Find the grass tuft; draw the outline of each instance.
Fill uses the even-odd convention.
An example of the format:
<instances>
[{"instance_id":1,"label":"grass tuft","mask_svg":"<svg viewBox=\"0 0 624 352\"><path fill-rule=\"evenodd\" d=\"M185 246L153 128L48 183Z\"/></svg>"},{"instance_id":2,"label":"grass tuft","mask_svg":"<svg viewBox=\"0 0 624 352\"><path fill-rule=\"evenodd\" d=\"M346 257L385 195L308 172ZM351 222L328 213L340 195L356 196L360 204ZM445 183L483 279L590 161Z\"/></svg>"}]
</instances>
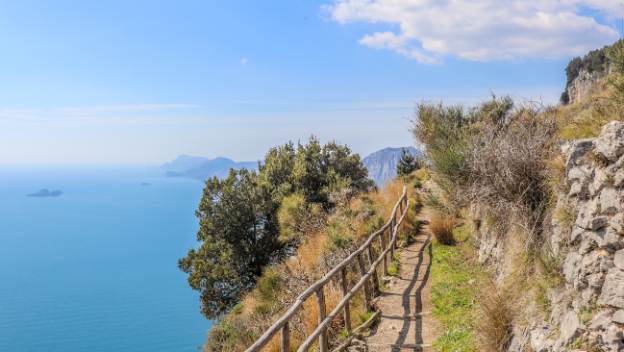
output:
<instances>
[{"instance_id":1,"label":"grass tuft","mask_svg":"<svg viewBox=\"0 0 624 352\"><path fill-rule=\"evenodd\" d=\"M455 225L454 219L448 215L437 212L431 216L429 226L431 232L439 243L446 245L452 245L455 243L455 239L453 235L453 229Z\"/></svg>"}]
</instances>

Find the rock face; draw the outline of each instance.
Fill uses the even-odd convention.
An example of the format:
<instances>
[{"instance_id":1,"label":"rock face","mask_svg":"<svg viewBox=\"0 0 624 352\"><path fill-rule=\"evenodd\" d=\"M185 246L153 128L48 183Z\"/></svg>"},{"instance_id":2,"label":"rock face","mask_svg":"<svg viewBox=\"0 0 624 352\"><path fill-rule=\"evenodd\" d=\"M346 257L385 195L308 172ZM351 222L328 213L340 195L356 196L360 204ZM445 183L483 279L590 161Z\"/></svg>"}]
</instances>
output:
<instances>
[{"instance_id":1,"label":"rock face","mask_svg":"<svg viewBox=\"0 0 624 352\"><path fill-rule=\"evenodd\" d=\"M571 346L585 346L580 351L624 351L624 122L610 122L602 128L600 136L592 140L579 140L562 145L562 152L565 159L565 194L562 190L557 196L557 208L566 208L571 217L566 225L561 224L561 220L553 219L548 241L555 255L561 257L561 268L564 284L548 292L549 316L529 316L529 323L514 329L514 337L507 351L542 351L547 352L575 350ZM491 231L480 229L480 249L479 254L482 262L490 262L496 267L498 276L505 276L506 247L509 241Z\"/></svg>"},{"instance_id":2,"label":"rock face","mask_svg":"<svg viewBox=\"0 0 624 352\"><path fill-rule=\"evenodd\" d=\"M397 175L397 165L401 157L403 150L404 150L416 157L422 156L422 152L414 147L406 147L402 148L385 148L377 151L369 155L362 160L363 164L368 169L369 178L373 179L378 186L382 186Z\"/></svg>"},{"instance_id":3,"label":"rock face","mask_svg":"<svg viewBox=\"0 0 624 352\"><path fill-rule=\"evenodd\" d=\"M601 80L608 72L596 71L590 73L586 70L581 70L576 78L571 82L567 88L567 93L569 98L569 102L572 103L582 100L591 95L595 88L597 82Z\"/></svg>"}]
</instances>

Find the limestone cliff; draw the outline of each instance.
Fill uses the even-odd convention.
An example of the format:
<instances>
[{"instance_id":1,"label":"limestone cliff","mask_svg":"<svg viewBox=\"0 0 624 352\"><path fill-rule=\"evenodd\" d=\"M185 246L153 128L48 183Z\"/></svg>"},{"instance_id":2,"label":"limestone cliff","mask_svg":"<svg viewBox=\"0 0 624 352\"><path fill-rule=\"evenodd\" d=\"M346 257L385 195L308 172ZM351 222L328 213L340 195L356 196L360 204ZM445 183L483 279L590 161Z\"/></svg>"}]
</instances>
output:
<instances>
[{"instance_id":1,"label":"limestone cliff","mask_svg":"<svg viewBox=\"0 0 624 352\"><path fill-rule=\"evenodd\" d=\"M562 277L561 284L548 288L546 294L548 302L547 313L538 313L537 304L533 298L528 298L522 309L524 314L513 322L513 336L507 351L537 351L542 352L575 350L580 351L624 351L624 122L613 121L603 126L600 137L564 143L560 148L565 159L565 173L562 186L556 197L556 205L553 211L568 214L568 216L548 216L542 246L549 249L554 257L559 258L557 265ZM514 276L511 262L518 251L513 242L519 240L515 233L500 233L484 224L477 229L480 261L488 263L495 268L497 281L502 282ZM486 223L487 214L480 214L478 209L473 209L474 218L480 223ZM526 297L531 297L531 293L527 291Z\"/></svg>"}]
</instances>

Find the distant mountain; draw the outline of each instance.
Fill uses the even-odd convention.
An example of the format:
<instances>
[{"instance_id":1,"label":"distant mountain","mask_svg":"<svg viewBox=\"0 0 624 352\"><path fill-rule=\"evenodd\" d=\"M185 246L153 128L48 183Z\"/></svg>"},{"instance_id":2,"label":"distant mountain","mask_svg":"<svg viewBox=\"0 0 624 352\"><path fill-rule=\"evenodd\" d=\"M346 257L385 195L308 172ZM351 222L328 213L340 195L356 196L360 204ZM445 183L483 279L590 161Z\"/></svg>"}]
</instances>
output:
<instances>
[{"instance_id":1,"label":"distant mountain","mask_svg":"<svg viewBox=\"0 0 624 352\"><path fill-rule=\"evenodd\" d=\"M415 156L421 156L422 152L413 147L405 147L403 148L386 148L373 153L363 159L363 164L367 169L369 174L369 178L373 179L378 186L383 186L388 181L392 179L396 176L396 170L398 162L404 149Z\"/></svg>"},{"instance_id":2,"label":"distant mountain","mask_svg":"<svg viewBox=\"0 0 624 352\"><path fill-rule=\"evenodd\" d=\"M196 179L203 181L210 177L226 178L230 169L239 169L244 168L253 170L257 169L257 162L237 162L224 157L219 157L212 159L186 155L180 155L175 159L162 165L161 169L165 170L168 177L184 177Z\"/></svg>"}]
</instances>

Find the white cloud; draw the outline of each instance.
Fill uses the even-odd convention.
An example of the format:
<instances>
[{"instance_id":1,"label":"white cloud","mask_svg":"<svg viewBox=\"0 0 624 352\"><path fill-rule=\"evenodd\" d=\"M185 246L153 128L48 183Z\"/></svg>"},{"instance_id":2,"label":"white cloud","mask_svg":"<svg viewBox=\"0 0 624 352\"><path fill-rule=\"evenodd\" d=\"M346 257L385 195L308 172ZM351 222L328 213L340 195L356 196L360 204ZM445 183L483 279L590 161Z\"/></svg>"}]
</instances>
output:
<instances>
[{"instance_id":1,"label":"white cloud","mask_svg":"<svg viewBox=\"0 0 624 352\"><path fill-rule=\"evenodd\" d=\"M359 42L372 48L391 50L405 57L426 63L436 63L446 56L452 56L475 61L505 60L527 58L557 58L583 54L590 50L615 41L618 37L618 32L614 27L598 21L582 10L588 8L600 13L606 18L613 19L624 14L624 9L619 0L336 0L333 4L323 6L323 10L327 12L332 20L342 24L360 22L386 25L397 30L376 32L364 35Z\"/></svg>"}]
</instances>

